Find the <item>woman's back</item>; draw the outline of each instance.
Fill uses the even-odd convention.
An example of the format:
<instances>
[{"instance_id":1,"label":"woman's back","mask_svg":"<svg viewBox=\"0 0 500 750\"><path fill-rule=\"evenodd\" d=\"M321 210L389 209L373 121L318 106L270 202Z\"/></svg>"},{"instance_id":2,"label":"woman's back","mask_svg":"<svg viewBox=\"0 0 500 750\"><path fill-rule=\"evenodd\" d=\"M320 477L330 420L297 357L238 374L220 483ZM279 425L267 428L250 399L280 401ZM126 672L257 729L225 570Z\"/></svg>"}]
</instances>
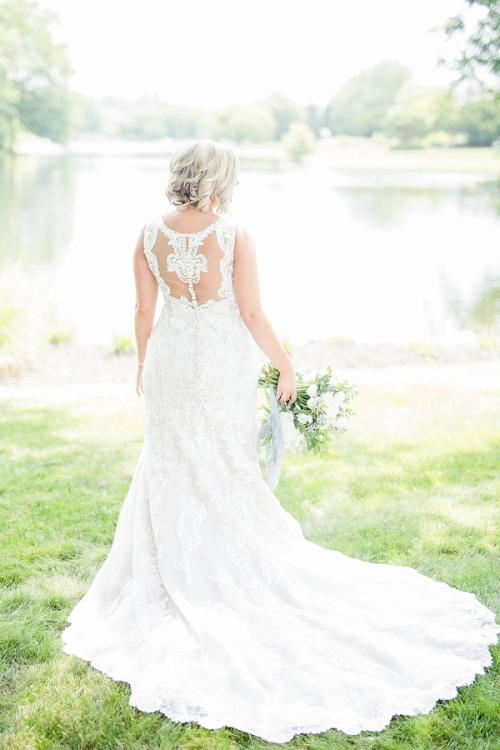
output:
<instances>
[{"instance_id":1,"label":"woman's back","mask_svg":"<svg viewBox=\"0 0 500 750\"><path fill-rule=\"evenodd\" d=\"M144 249L149 265L165 296L189 299L193 305L202 305L210 301L215 301L234 296L232 280L234 247L236 228L233 222L225 217L218 217L198 229L191 231L179 231L175 226L179 221L168 216L149 223L145 233Z\"/></svg>"}]
</instances>

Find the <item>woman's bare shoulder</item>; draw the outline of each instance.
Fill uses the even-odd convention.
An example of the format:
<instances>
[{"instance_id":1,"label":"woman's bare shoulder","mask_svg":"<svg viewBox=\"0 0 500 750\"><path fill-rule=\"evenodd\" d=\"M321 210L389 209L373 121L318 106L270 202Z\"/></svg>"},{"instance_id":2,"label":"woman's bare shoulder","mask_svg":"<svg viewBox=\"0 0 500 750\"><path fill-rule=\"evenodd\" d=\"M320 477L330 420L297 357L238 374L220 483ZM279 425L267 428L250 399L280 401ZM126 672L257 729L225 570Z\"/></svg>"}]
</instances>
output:
<instances>
[{"instance_id":1,"label":"woman's bare shoulder","mask_svg":"<svg viewBox=\"0 0 500 750\"><path fill-rule=\"evenodd\" d=\"M252 255L254 252L254 245L251 231L246 223L242 221L235 222L235 253L239 255Z\"/></svg>"}]
</instances>

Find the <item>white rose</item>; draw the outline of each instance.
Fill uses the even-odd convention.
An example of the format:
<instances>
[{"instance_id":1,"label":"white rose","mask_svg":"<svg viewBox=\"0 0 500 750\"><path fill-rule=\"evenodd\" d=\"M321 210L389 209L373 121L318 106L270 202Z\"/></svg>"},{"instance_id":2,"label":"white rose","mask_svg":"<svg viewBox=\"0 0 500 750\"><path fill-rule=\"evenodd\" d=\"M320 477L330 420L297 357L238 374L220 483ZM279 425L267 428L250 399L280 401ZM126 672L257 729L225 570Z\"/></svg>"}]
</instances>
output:
<instances>
[{"instance_id":1,"label":"white rose","mask_svg":"<svg viewBox=\"0 0 500 750\"><path fill-rule=\"evenodd\" d=\"M333 394L331 391L326 391L322 396L323 402L327 405L334 403Z\"/></svg>"},{"instance_id":2,"label":"white rose","mask_svg":"<svg viewBox=\"0 0 500 750\"><path fill-rule=\"evenodd\" d=\"M334 400L333 394L330 392L326 392L328 393L323 394L322 398L325 405L327 413L330 419L334 420L339 410L339 406L338 402Z\"/></svg>"},{"instance_id":3,"label":"white rose","mask_svg":"<svg viewBox=\"0 0 500 750\"><path fill-rule=\"evenodd\" d=\"M311 416L312 415L300 413L297 418L299 422L303 424L307 424L313 421Z\"/></svg>"},{"instance_id":4,"label":"white rose","mask_svg":"<svg viewBox=\"0 0 500 750\"><path fill-rule=\"evenodd\" d=\"M310 409L314 408L320 400L320 398L316 396L312 396L307 400L307 404Z\"/></svg>"},{"instance_id":5,"label":"white rose","mask_svg":"<svg viewBox=\"0 0 500 750\"><path fill-rule=\"evenodd\" d=\"M334 394L334 398L337 403L341 403L345 401L345 393L342 391L338 391Z\"/></svg>"},{"instance_id":6,"label":"white rose","mask_svg":"<svg viewBox=\"0 0 500 750\"><path fill-rule=\"evenodd\" d=\"M307 391L306 391L309 396L313 397L317 395L317 385L314 383L307 388Z\"/></svg>"}]
</instances>

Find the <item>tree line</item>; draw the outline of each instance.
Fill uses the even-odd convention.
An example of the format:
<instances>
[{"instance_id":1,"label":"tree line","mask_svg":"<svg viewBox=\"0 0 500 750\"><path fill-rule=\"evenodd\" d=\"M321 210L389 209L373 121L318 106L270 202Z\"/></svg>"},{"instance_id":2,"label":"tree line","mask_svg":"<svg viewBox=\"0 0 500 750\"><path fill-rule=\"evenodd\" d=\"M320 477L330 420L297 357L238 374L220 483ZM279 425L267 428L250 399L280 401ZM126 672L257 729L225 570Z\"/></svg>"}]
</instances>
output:
<instances>
[{"instance_id":1,"label":"tree line","mask_svg":"<svg viewBox=\"0 0 500 750\"><path fill-rule=\"evenodd\" d=\"M429 145L455 145L488 146L500 138L500 98L494 84L498 77L498 41L500 37L500 15L497 4L488 0L467 0L468 5L484 5L484 13L477 28L468 36L464 19L460 16L449 19L443 31L450 37L464 35L461 57L454 62L459 73L457 81L470 84L465 89L416 86L412 81L410 71L398 62L386 61L358 73L333 94L327 106L299 104L279 92L251 105L222 107L216 110L178 105L153 98L141 98L134 102L112 97L97 99L73 92L70 86L71 68L65 48L53 40L54 14L40 8L36 0L0 0L0 150L11 150L20 131L25 131L62 143L74 138L86 136L142 140L195 137L226 138L241 144L282 141L292 155L311 150L315 139L329 135L343 135L369 137L382 133L395 146L407 148ZM486 84L478 72L486 72Z\"/></svg>"}]
</instances>

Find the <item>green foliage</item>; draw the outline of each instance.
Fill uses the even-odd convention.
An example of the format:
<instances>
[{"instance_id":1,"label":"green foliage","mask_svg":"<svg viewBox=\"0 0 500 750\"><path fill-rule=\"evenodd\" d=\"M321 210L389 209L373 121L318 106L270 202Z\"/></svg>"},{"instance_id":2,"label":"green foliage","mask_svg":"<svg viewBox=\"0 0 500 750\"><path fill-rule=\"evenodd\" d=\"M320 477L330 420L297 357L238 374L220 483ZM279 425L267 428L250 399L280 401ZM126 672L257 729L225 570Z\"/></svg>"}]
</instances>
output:
<instances>
[{"instance_id":1,"label":"green foliage","mask_svg":"<svg viewBox=\"0 0 500 750\"><path fill-rule=\"evenodd\" d=\"M272 139L278 127L272 112L265 105L247 105L241 106L224 108L217 113L210 126L210 137L230 139L239 143L258 143L268 141Z\"/></svg>"},{"instance_id":2,"label":"green foliage","mask_svg":"<svg viewBox=\"0 0 500 750\"><path fill-rule=\"evenodd\" d=\"M136 139L143 140L169 138L202 137L205 131L207 118L202 109L171 104L154 97L142 97L134 101L130 101L108 96L100 100L83 96L76 96L74 108L74 132L81 134L101 134L114 138Z\"/></svg>"},{"instance_id":3,"label":"green foliage","mask_svg":"<svg viewBox=\"0 0 500 750\"><path fill-rule=\"evenodd\" d=\"M467 134L467 141L469 145L478 146L489 146L494 141L500 138L500 98L490 99L483 98L466 103L460 110L459 115L459 128Z\"/></svg>"},{"instance_id":4,"label":"green foliage","mask_svg":"<svg viewBox=\"0 0 500 750\"><path fill-rule=\"evenodd\" d=\"M309 126L315 137L319 137L321 130L325 124L325 113L324 108L314 104L308 104L305 109L305 123Z\"/></svg>"},{"instance_id":5,"label":"green foliage","mask_svg":"<svg viewBox=\"0 0 500 750\"><path fill-rule=\"evenodd\" d=\"M1 0L0 9L0 149L11 149L20 126L31 132L63 142L68 136L70 116L70 96L67 85L70 69L65 47L54 41L51 28L55 18L53 13L41 9L35 0Z\"/></svg>"},{"instance_id":6,"label":"green foliage","mask_svg":"<svg viewBox=\"0 0 500 750\"><path fill-rule=\"evenodd\" d=\"M274 120L275 124L273 135L273 139L280 140L290 127L291 123L300 119L300 108L290 97L276 92L272 94L263 102L263 106L268 108Z\"/></svg>"},{"instance_id":7,"label":"green foliage","mask_svg":"<svg viewBox=\"0 0 500 750\"><path fill-rule=\"evenodd\" d=\"M438 102L442 92L430 88L418 87L407 83L400 91L395 102L388 110L383 120L383 130L386 135L396 139L397 143L406 148L422 145L422 141L425 136L436 129L438 118Z\"/></svg>"},{"instance_id":8,"label":"green foliage","mask_svg":"<svg viewBox=\"0 0 500 750\"><path fill-rule=\"evenodd\" d=\"M25 129L38 136L48 138L55 142L63 143L68 140L71 130L71 118L72 98L69 92L61 87L48 86L41 88L22 92L18 104L18 113L19 119Z\"/></svg>"},{"instance_id":9,"label":"green foliage","mask_svg":"<svg viewBox=\"0 0 500 750\"><path fill-rule=\"evenodd\" d=\"M500 137L500 100L492 98L475 99L459 105L454 95L449 91L427 87L418 87L407 83L400 91L394 104L388 111L383 121L383 131L385 135L395 139L398 145L407 148L433 144L448 146L454 142L463 143L473 146L489 146ZM440 132L440 138L431 136Z\"/></svg>"},{"instance_id":10,"label":"green foliage","mask_svg":"<svg viewBox=\"0 0 500 750\"><path fill-rule=\"evenodd\" d=\"M301 161L306 156L314 151L315 147L315 140L314 135L309 126L302 122L293 122L282 140L286 151L290 159L297 161Z\"/></svg>"},{"instance_id":11,"label":"green foliage","mask_svg":"<svg viewBox=\"0 0 500 750\"><path fill-rule=\"evenodd\" d=\"M29 363L32 355L36 355L39 348L34 340L37 336L33 322L33 309L30 305L32 298L29 294L33 291L30 283L23 284L24 279L18 267L14 266L8 269L3 268L0 277L0 378L7 374L12 374L20 370Z\"/></svg>"},{"instance_id":12,"label":"green foliage","mask_svg":"<svg viewBox=\"0 0 500 750\"><path fill-rule=\"evenodd\" d=\"M16 106L18 99L18 92L13 82L8 79L5 70L4 52L0 46L0 150L12 148L19 125L18 115ZM0 44L3 37L0 16Z\"/></svg>"},{"instance_id":13,"label":"green foliage","mask_svg":"<svg viewBox=\"0 0 500 750\"><path fill-rule=\"evenodd\" d=\"M51 345L57 346L62 344L71 342L75 338L75 333L74 329L70 328L61 328L51 333L48 340Z\"/></svg>"},{"instance_id":14,"label":"green foliage","mask_svg":"<svg viewBox=\"0 0 500 750\"><path fill-rule=\"evenodd\" d=\"M278 401L278 410L293 417L293 427L301 436L304 449L316 453L325 453L330 447L334 431L345 431L347 418L355 413L348 404L358 392L357 386L347 380L339 381L331 366L325 366L321 370L304 373L296 371L297 388L295 401L290 405L282 401ZM260 370L258 381L260 387L265 389L266 394L270 385L275 393L281 372L268 361ZM270 424L270 405L268 397L263 416L266 432L265 443L273 440Z\"/></svg>"},{"instance_id":15,"label":"green foliage","mask_svg":"<svg viewBox=\"0 0 500 750\"><path fill-rule=\"evenodd\" d=\"M80 94L75 94L73 99L72 118L72 129L75 134L93 134L105 132L103 111L103 107L101 102L94 98Z\"/></svg>"},{"instance_id":16,"label":"green foliage","mask_svg":"<svg viewBox=\"0 0 500 750\"><path fill-rule=\"evenodd\" d=\"M115 335L113 339L113 354L118 355L129 354L133 353L134 349L134 344L132 339L130 336L122 335Z\"/></svg>"},{"instance_id":17,"label":"green foliage","mask_svg":"<svg viewBox=\"0 0 500 750\"><path fill-rule=\"evenodd\" d=\"M494 80L498 89L500 70L500 6L497 0L466 0L468 6L483 10L473 28L469 28L469 19L465 13L460 14L449 18L442 28L447 37L459 42L460 51L452 60L450 64L459 74L458 81L471 80L478 82L484 88L495 88ZM447 62L444 58L440 62Z\"/></svg>"},{"instance_id":18,"label":"green foliage","mask_svg":"<svg viewBox=\"0 0 500 750\"><path fill-rule=\"evenodd\" d=\"M370 136L380 128L381 121L394 100L401 87L410 77L410 73L408 69L396 62L387 61L365 70L347 81L333 97L328 107L325 120L333 134L341 134L363 136Z\"/></svg>"}]
</instances>

